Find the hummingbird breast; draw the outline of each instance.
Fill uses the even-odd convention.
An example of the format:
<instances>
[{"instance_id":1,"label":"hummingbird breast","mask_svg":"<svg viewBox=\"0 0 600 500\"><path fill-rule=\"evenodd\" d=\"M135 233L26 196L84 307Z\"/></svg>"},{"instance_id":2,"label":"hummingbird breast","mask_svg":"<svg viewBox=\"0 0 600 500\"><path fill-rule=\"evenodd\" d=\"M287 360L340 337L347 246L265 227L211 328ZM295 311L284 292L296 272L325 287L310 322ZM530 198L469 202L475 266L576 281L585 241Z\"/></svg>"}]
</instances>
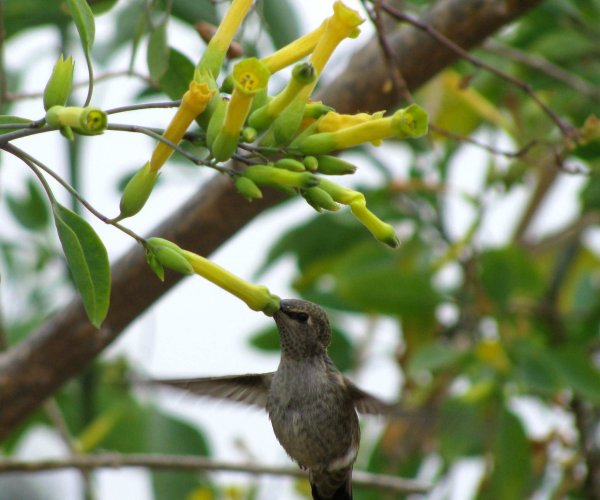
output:
<instances>
[{"instance_id":1,"label":"hummingbird breast","mask_svg":"<svg viewBox=\"0 0 600 500\"><path fill-rule=\"evenodd\" d=\"M318 357L313 359L299 361L293 360L283 360L273 378L267 403L267 409L276 437L286 451L301 467L314 471L322 471L344 469L352 465L356 457L359 441L359 428L357 415L341 375L330 361Z\"/></svg>"}]
</instances>

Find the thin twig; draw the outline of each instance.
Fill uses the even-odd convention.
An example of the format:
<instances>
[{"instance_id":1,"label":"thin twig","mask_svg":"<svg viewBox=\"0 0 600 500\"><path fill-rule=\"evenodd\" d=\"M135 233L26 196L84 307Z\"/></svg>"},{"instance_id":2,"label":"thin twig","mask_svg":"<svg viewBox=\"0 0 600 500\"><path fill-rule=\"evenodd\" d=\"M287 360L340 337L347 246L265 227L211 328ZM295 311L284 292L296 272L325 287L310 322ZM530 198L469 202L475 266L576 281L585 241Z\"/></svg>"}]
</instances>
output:
<instances>
[{"instance_id":1,"label":"thin twig","mask_svg":"<svg viewBox=\"0 0 600 500\"><path fill-rule=\"evenodd\" d=\"M47 182L37 168L42 170L51 176L73 196L91 213L97 218L106 224L112 225L133 238L141 244L145 244L145 239L138 235L128 228L102 214L97 210L86 200L67 182L55 172L43 163L19 148L11 144L4 145L0 144L0 149L3 149L19 158L31 168L38 177L42 183L51 200L55 199Z\"/></svg>"},{"instance_id":2,"label":"thin twig","mask_svg":"<svg viewBox=\"0 0 600 500\"><path fill-rule=\"evenodd\" d=\"M429 124L429 129L454 140L471 144L487 151L492 154L509 158L517 158L525 156L529 150L541 141L532 140L520 149L513 151L502 150L490 145L482 143L470 137L457 134L449 130L434 124Z\"/></svg>"},{"instance_id":3,"label":"thin twig","mask_svg":"<svg viewBox=\"0 0 600 500\"><path fill-rule=\"evenodd\" d=\"M393 89L396 93L399 101L403 100L407 102L412 102L413 100L407 84L401 73L394 53L388 43L385 32L385 28L381 14L382 0L374 0L374 9L370 8L367 4L367 0L360 0L363 6L375 28L379 43L390 72L390 77L393 85Z\"/></svg>"},{"instance_id":4,"label":"thin twig","mask_svg":"<svg viewBox=\"0 0 600 500\"><path fill-rule=\"evenodd\" d=\"M135 77L154 87L152 80L148 77L140 73L134 72L127 70L120 70L118 71L110 71L95 77L95 83L98 83L121 77ZM34 92L10 93L6 95L7 102L12 102L20 100L41 98L43 95L43 91L36 91ZM77 82L72 85L74 89L83 87L87 87L88 83L86 80L81 82Z\"/></svg>"},{"instance_id":5,"label":"thin twig","mask_svg":"<svg viewBox=\"0 0 600 500\"><path fill-rule=\"evenodd\" d=\"M81 455L63 459L54 459L31 461L6 459L0 461L0 473L29 472L51 471L70 468L85 469L135 467L145 467L155 469L221 471L296 477L307 477L307 473L297 468L266 466L254 464L239 464L215 460L200 456L144 454L130 454L124 455L108 453L104 454ZM379 474L374 474L361 471L353 471L353 484L379 489L398 492L425 492L431 489L431 485L420 481Z\"/></svg>"},{"instance_id":6,"label":"thin twig","mask_svg":"<svg viewBox=\"0 0 600 500\"><path fill-rule=\"evenodd\" d=\"M107 115L131 111L148 109L163 108L170 108L179 107L181 103L181 99L176 101L168 101L152 103L143 103L112 108L104 111Z\"/></svg>"},{"instance_id":7,"label":"thin twig","mask_svg":"<svg viewBox=\"0 0 600 500\"><path fill-rule=\"evenodd\" d=\"M48 125L40 126L33 126L32 124L38 124L41 122L37 121L31 123L27 128L23 128L14 132L12 132L0 135L0 147L16 139L52 131L58 130L58 127Z\"/></svg>"},{"instance_id":8,"label":"thin twig","mask_svg":"<svg viewBox=\"0 0 600 500\"><path fill-rule=\"evenodd\" d=\"M107 130L132 132L137 133L141 133L166 144L192 162L197 165L209 167L214 169L221 173L224 173L230 175L235 175L235 171L230 168L218 165L206 158L202 158L187 151L186 151L178 145L161 135L161 133L149 128L136 125L118 124L108 124Z\"/></svg>"},{"instance_id":9,"label":"thin twig","mask_svg":"<svg viewBox=\"0 0 600 500\"><path fill-rule=\"evenodd\" d=\"M484 50L503 57L508 58L543 73L548 76L570 87L577 92L597 101L600 101L600 88L588 82L577 75L565 70L542 57L534 54L529 54L509 46L501 44L492 40L487 40L483 46Z\"/></svg>"},{"instance_id":10,"label":"thin twig","mask_svg":"<svg viewBox=\"0 0 600 500\"><path fill-rule=\"evenodd\" d=\"M431 26L385 3L381 3L381 8L390 15L399 21L403 21L424 32L470 63L474 66L488 71L518 88L528 95L558 127L563 135L567 139L572 140L577 138L577 130L567 124L551 109L539 98L530 85L507 73L473 56L442 33ZM373 2L376 0L369 0Z\"/></svg>"}]
</instances>

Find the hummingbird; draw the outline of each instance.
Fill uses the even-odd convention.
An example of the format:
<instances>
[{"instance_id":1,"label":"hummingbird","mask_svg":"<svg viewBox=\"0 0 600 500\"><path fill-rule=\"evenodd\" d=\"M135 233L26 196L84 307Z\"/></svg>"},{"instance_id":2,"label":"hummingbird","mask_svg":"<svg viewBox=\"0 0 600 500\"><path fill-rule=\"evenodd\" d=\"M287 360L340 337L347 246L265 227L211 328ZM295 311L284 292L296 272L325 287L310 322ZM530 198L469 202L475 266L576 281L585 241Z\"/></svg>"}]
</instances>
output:
<instances>
[{"instance_id":1,"label":"hummingbird","mask_svg":"<svg viewBox=\"0 0 600 500\"><path fill-rule=\"evenodd\" d=\"M398 406L387 403L360 389L340 372L326 352L331 340L331 327L326 313L320 306L304 300L288 299L280 301L280 309L273 315L280 335L281 357L277 370L269 373L186 379L155 380L151 382L186 390L199 395L245 403L263 408L267 411L276 437L289 456L303 469L308 470L313 500L352 500L351 475L359 448L360 434L357 412L368 414L399 414Z\"/></svg>"}]
</instances>

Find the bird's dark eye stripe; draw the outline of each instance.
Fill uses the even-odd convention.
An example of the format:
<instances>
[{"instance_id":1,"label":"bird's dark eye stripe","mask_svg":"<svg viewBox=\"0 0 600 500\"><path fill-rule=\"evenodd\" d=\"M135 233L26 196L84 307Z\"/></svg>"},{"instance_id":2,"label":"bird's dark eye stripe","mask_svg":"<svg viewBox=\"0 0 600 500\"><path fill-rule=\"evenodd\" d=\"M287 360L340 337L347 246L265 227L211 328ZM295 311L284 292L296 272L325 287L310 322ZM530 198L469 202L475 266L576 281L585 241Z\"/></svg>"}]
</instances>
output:
<instances>
[{"instance_id":1,"label":"bird's dark eye stripe","mask_svg":"<svg viewBox=\"0 0 600 500\"><path fill-rule=\"evenodd\" d=\"M309 317L307 313L303 312L293 311L286 311L286 315L292 319L303 323L307 321Z\"/></svg>"}]
</instances>

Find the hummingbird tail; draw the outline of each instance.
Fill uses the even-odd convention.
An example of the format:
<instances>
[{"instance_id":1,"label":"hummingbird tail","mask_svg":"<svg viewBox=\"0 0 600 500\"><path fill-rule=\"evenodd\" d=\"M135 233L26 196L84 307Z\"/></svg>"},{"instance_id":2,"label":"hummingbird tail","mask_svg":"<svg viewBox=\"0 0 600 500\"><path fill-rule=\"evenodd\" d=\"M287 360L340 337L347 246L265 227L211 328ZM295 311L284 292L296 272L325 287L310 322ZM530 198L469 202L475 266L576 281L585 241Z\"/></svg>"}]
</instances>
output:
<instances>
[{"instance_id":1,"label":"hummingbird tail","mask_svg":"<svg viewBox=\"0 0 600 500\"><path fill-rule=\"evenodd\" d=\"M311 473L310 476L311 492L314 500L352 500L351 469L341 470L317 474Z\"/></svg>"}]
</instances>

